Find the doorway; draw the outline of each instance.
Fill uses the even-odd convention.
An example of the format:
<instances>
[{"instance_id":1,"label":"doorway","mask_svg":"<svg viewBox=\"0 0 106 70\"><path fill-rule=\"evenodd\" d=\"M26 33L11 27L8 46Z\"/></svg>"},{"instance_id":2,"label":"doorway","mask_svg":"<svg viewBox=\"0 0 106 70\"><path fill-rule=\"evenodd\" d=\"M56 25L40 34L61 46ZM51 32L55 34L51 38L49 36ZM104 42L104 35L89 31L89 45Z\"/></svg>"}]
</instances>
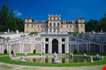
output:
<instances>
[{"instance_id":1,"label":"doorway","mask_svg":"<svg viewBox=\"0 0 106 70\"><path fill-rule=\"evenodd\" d=\"M58 40L57 39L53 39L52 42L52 53L58 53Z\"/></svg>"}]
</instances>

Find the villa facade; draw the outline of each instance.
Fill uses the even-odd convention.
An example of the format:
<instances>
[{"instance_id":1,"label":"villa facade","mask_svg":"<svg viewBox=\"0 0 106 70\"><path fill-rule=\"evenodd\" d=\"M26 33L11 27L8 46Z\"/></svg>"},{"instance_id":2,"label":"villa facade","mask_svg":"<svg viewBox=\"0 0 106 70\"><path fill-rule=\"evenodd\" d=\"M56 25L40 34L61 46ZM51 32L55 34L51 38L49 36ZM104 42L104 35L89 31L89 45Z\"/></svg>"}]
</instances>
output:
<instances>
[{"instance_id":1,"label":"villa facade","mask_svg":"<svg viewBox=\"0 0 106 70\"><path fill-rule=\"evenodd\" d=\"M59 16L55 15L49 15L48 18L48 20L43 21L39 21L35 20L35 21L30 18L25 19L24 33L25 32L73 32L84 33L85 31L85 20L81 18L80 19L72 20L61 20L63 19Z\"/></svg>"},{"instance_id":2,"label":"villa facade","mask_svg":"<svg viewBox=\"0 0 106 70\"><path fill-rule=\"evenodd\" d=\"M55 53L60 53L58 54L65 53L69 53L70 51L71 44L70 43L70 39L69 41L70 36L69 33L77 32L78 33L85 33L85 20L83 19L78 19L73 21L69 20L62 20L60 16L55 15L49 16L48 15L48 20L46 21L33 21L33 20L29 18L27 19L25 19L24 26L25 24L24 29L24 33L36 33L31 35L24 35L26 36L19 35L21 36L17 38L13 37L16 39L11 39L11 35L9 41L3 41L1 44L0 48L0 52L2 52L3 53L6 49L9 52L13 51L17 53L33 53L31 52L36 51L36 53L48 53L50 54ZM3 44L4 43L6 44Z\"/></svg>"},{"instance_id":3,"label":"villa facade","mask_svg":"<svg viewBox=\"0 0 106 70\"><path fill-rule=\"evenodd\" d=\"M25 27L24 25L25 29L24 32L26 33L35 32L39 33L41 40L41 41L43 45L43 47L41 47L41 51L44 53L69 53L69 37L68 32L72 32L85 33L85 20L83 19L78 19L73 21L69 20L61 20L63 19L59 16L55 15L50 15L49 14L48 19L47 21L34 21L31 19L25 19Z\"/></svg>"}]
</instances>

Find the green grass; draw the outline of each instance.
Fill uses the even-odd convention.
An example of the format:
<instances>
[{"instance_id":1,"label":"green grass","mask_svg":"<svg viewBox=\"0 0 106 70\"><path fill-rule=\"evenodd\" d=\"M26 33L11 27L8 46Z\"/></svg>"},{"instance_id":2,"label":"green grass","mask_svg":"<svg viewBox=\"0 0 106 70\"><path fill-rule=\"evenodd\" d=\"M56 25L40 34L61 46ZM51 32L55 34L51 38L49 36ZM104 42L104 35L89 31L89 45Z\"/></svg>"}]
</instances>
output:
<instances>
[{"instance_id":1,"label":"green grass","mask_svg":"<svg viewBox=\"0 0 106 70\"><path fill-rule=\"evenodd\" d=\"M27 56L36 55L41 55L41 53L37 53L35 54L31 53L27 53ZM16 53L16 56L20 56L25 55L25 53ZM43 54L42 53L42 55L43 55Z\"/></svg>"},{"instance_id":2,"label":"green grass","mask_svg":"<svg viewBox=\"0 0 106 70\"><path fill-rule=\"evenodd\" d=\"M8 55L4 55L0 56L0 62L11 64L23 65L34 66L47 66L52 67L50 66L60 67L64 67L77 66L85 66L98 65L106 64L106 57L105 55L104 60L98 61L91 63L92 62L82 63L84 62L76 63L66 63L68 64L63 63L59 64L45 63L39 63L27 62L21 61L11 60Z\"/></svg>"}]
</instances>

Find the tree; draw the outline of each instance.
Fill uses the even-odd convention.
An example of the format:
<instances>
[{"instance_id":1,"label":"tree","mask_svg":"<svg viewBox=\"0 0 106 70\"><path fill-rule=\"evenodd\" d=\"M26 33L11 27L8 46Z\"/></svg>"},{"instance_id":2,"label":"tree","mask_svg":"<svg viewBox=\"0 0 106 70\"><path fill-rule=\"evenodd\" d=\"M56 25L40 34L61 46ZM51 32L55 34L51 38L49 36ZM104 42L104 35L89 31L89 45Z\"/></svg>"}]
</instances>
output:
<instances>
[{"instance_id":1,"label":"tree","mask_svg":"<svg viewBox=\"0 0 106 70\"><path fill-rule=\"evenodd\" d=\"M21 18L17 18L16 20L17 28L19 31L24 31L24 20Z\"/></svg>"},{"instance_id":2,"label":"tree","mask_svg":"<svg viewBox=\"0 0 106 70\"><path fill-rule=\"evenodd\" d=\"M2 31L3 32L8 30L9 29L13 31L16 31L18 28L18 30L23 31L24 29L23 21L24 23L23 19L17 18L14 13L12 9L11 11L8 6L4 4L0 9L0 31Z\"/></svg>"},{"instance_id":3,"label":"tree","mask_svg":"<svg viewBox=\"0 0 106 70\"><path fill-rule=\"evenodd\" d=\"M0 10L0 31L5 31L8 27L7 28L8 24L7 26L9 15L9 10L7 6L5 5L3 5Z\"/></svg>"},{"instance_id":4,"label":"tree","mask_svg":"<svg viewBox=\"0 0 106 70\"><path fill-rule=\"evenodd\" d=\"M86 32L96 31L97 30L98 22L97 20L93 19L89 20L86 24Z\"/></svg>"},{"instance_id":5,"label":"tree","mask_svg":"<svg viewBox=\"0 0 106 70\"><path fill-rule=\"evenodd\" d=\"M103 17L103 19L102 17L99 21L99 29L100 31L103 30L101 31L106 32L106 13Z\"/></svg>"},{"instance_id":6,"label":"tree","mask_svg":"<svg viewBox=\"0 0 106 70\"><path fill-rule=\"evenodd\" d=\"M16 21L17 17L15 15L12 10L11 10L9 14L8 22L7 25L8 23L8 28L11 30L16 31L17 29Z\"/></svg>"}]
</instances>

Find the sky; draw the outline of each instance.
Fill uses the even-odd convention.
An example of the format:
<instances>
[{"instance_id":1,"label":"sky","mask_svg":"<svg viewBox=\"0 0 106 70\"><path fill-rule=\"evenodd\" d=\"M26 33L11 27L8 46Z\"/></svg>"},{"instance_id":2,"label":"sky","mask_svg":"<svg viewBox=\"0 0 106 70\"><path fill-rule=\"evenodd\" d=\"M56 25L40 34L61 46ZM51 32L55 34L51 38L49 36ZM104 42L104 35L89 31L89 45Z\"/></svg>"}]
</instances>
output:
<instances>
[{"instance_id":1,"label":"sky","mask_svg":"<svg viewBox=\"0 0 106 70\"><path fill-rule=\"evenodd\" d=\"M13 12L15 12L17 17L26 18L31 17L36 20L46 20L49 14L50 15L59 15L63 18L62 19L66 20L70 20L75 19L79 17L82 17L88 20L91 19L100 19L106 12L106 0L5 0L11 9L15 11ZM4 0L0 0L0 4L3 4Z\"/></svg>"}]
</instances>

